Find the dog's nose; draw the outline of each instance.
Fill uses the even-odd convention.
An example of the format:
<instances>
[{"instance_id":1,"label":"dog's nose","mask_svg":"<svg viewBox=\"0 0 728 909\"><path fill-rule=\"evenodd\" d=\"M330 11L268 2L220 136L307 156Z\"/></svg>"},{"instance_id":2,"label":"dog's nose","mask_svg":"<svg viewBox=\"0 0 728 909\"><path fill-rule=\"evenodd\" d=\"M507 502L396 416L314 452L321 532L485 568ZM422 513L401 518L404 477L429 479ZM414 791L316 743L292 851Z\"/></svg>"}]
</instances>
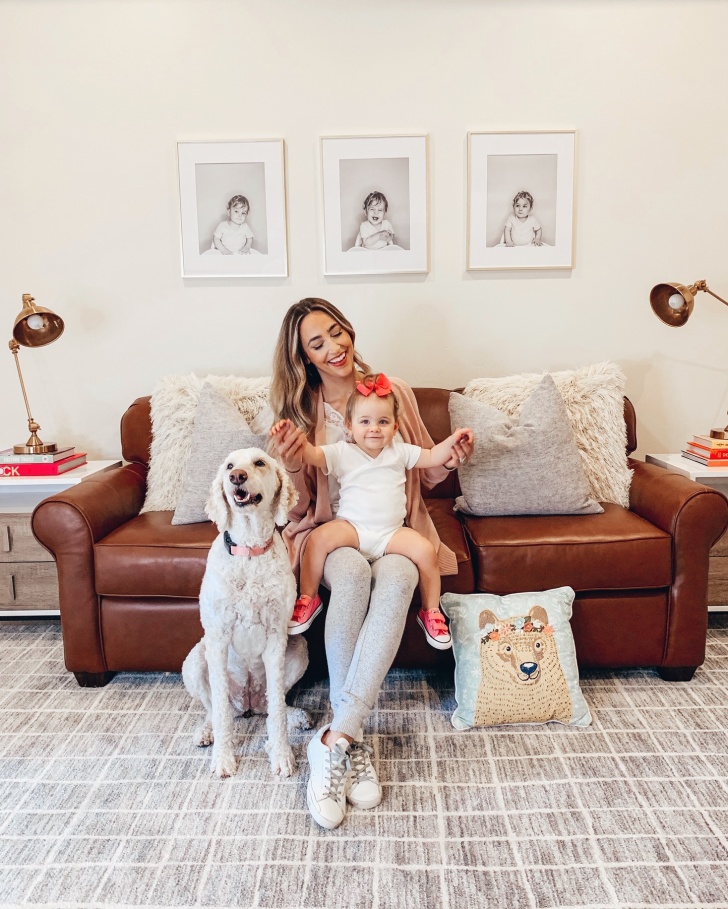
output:
<instances>
[{"instance_id":1,"label":"dog's nose","mask_svg":"<svg viewBox=\"0 0 728 909\"><path fill-rule=\"evenodd\" d=\"M246 481L248 477L247 473L243 470L233 470L229 475L230 482L235 485L242 485Z\"/></svg>"},{"instance_id":2,"label":"dog's nose","mask_svg":"<svg viewBox=\"0 0 728 909\"><path fill-rule=\"evenodd\" d=\"M538 664L535 662L527 662L520 664L520 671L529 677L538 669Z\"/></svg>"}]
</instances>

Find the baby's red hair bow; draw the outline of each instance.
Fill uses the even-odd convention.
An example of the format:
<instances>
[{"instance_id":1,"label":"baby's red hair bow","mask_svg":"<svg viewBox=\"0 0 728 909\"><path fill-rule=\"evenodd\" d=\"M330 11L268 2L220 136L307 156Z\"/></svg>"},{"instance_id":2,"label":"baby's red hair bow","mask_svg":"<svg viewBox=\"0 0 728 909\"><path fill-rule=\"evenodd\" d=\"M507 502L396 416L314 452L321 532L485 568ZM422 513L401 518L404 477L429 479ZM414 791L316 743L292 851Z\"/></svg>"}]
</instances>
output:
<instances>
[{"instance_id":1,"label":"baby's red hair bow","mask_svg":"<svg viewBox=\"0 0 728 909\"><path fill-rule=\"evenodd\" d=\"M374 379L368 378L363 382L357 383L357 389L363 396L368 397L373 391L378 397L383 397L392 393L392 389L390 381L385 374L379 373Z\"/></svg>"}]
</instances>

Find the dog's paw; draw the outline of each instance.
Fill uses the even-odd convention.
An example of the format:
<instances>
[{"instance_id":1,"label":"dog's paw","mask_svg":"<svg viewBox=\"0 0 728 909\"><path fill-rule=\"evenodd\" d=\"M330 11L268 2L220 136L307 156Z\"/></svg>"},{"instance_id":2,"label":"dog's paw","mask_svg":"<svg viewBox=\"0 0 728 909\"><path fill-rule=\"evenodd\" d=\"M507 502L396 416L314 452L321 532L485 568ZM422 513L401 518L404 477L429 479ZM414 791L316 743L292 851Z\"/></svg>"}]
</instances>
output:
<instances>
[{"instance_id":1,"label":"dog's paw","mask_svg":"<svg viewBox=\"0 0 728 909\"><path fill-rule=\"evenodd\" d=\"M273 749L267 745L265 749L269 752L271 768L273 773L282 777L288 777L292 775L296 768L296 761L292 750L289 746L279 749Z\"/></svg>"},{"instance_id":2,"label":"dog's paw","mask_svg":"<svg viewBox=\"0 0 728 909\"><path fill-rule=\"evenodd\" d=\"M310 719L306 711L300 708L287 707L287 727L289 732L298 729L302 729L306 730L311 728Z\"/></svg>"},{"instance_id":3,"label":"dog's paw","mask_svg":"<svg viewBox=\"0 0 728 909\"><path fill-rule=\"evenodd\" d=\"M222 779L231 777L235 775L237 768L237 763L234 756L230 751L225 753L213 754L211 765L212 773L217 777Z\"/></svg>"},{"instance_id":4,"label":"dog's paw","mask_svg":"<svg viewBox=\"0 0 728 909\"><path fill-rule=\"evenodd\" d=\"M194 731L192 736L194 745L198 747L206 747L212 745L214 741L214 738L212 726L209 722L202 722Z\"/></svg>"}]
</instances>

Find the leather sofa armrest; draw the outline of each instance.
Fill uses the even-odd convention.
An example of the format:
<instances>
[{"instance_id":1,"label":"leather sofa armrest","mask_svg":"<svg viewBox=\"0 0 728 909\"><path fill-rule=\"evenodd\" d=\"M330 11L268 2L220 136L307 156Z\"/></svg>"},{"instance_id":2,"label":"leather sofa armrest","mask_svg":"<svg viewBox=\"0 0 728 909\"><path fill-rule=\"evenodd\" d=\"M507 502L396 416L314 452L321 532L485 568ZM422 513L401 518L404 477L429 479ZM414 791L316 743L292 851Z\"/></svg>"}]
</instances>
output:
<instances>
[{"instance_id":1,"label":"leather sofa armrest","mask_svg":"<svg viewBox=\"0 0 728 909\"><path fill-rule=\"evenodd\" d=\"M99 602L95 587L94 544L115 529L138 514L144 502L147 470L142 465L128 464L92 476L77 485L44 500L35 508L30 522L36 539L55 557L58 571L59 599L66 666L70 671L82 673L102 673L107 671L100 634Z\"/></svg>"},{"instance_id":2,"label":"leather sofa armrest","mask_svg":"<svg viewBox=\"0 0 728 909\"><path fill-rule=\"evenodd\" d=\"M654 465L630 459L629 465L634 471L630 491L630 510L672 536L673 580L670 590L669 609L663 667L697 667L704 661L707 625L707 592L710 549L724 533L728 524L728 499L718 491Z\"/></svg>"}]
</instances>

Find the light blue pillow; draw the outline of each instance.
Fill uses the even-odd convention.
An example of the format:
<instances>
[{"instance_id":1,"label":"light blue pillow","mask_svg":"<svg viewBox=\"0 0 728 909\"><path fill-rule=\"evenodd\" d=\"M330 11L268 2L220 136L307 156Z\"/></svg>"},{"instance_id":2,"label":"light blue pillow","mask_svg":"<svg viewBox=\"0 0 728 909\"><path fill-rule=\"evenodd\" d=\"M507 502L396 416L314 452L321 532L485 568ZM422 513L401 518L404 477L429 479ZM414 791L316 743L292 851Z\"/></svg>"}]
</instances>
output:
<instances>
[{"instance_id":1,"label":"light blue pillow","mask_svg":"<svg viewBox=\"0 0 728 909\"><path fill-rule=\"evenodd\" d=\"M445 593L441 599L441 605L450 622L455 660L455 693L458 706L450 721L456 729L507 724L537 724L553 721L576 726L588 726L593 721L580 688L575 648L569 622L575 593L569 586L541 592L530 592L507 595Z\"/></svg>"}]
</instances>

